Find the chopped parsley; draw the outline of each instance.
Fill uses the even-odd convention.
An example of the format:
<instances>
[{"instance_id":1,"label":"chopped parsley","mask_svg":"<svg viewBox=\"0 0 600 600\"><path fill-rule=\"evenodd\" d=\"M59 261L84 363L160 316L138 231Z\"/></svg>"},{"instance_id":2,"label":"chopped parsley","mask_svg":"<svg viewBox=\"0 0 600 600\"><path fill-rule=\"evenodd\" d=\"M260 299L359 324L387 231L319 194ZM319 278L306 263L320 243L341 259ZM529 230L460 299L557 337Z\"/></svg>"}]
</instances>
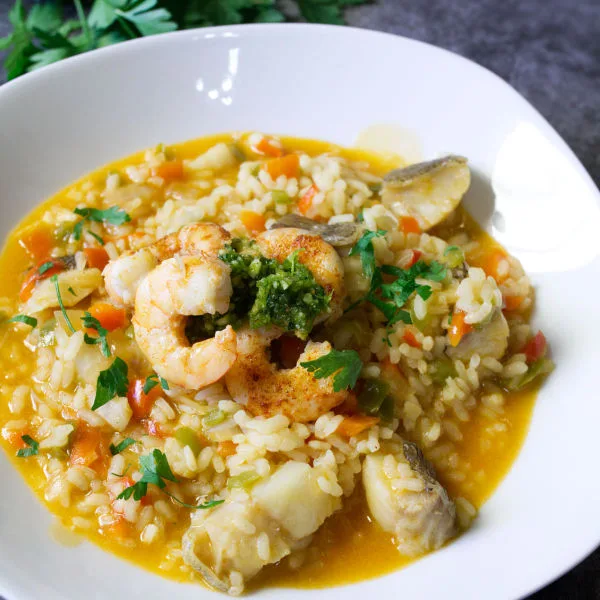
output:
<instances>
[{"instance_id":1,"label":"chopped parsley","mask_svg":"<svg viewBox=\"0 0 600 600\"><path fill-rule=\"evenodd\" d=\"M363 271L366 277L370 279L373 276L375 267L375 258L374 249L372 241L374 237L382 237L387 233L383 230L376 231L366 231L356 243L351 250L349 254L350 256L359 255L362 263Z\"/></svg>"},{"instance_id":2,"label":"chopped parsley","mask_svg":"<svg viewBox=\"0 0 600 600\"><path fill-rule=\"evenodd\" d=\"M102 354L106 357L110 357L111 353L107 338L108 331L102 326L99 320L94 317L88 312L86 311L81 319L85 328L96 330L98 334L96 338L84 333L84 340L86 344L91 345L100 344Z\"/></svg>"},{"instance_id":3,"label":"chopped parsley","mask_svg":"<svg viewBox=\"0 0 600 600\"><path fill-rule=\"evenodd\" d=\"M366 231L352 249L349 255L360 255L365 276L370 279L370 288L366 295L349 306L345 312L351 310L364 301L368 301L382 312L386 319L388 327L392 326L399 322L410 324L412 320L409 312L403 308L414 292L423 299L427 300L432 294L431 286L424 284L417 283L416 279L425 279L437 282L443 281L447 271L446 266L436 261L429 264L422 260L417 261L414 265L406 269L390 265L376 266L373 246L372 242L373 238L385 235L385 231ZM389 345L389 339L383 339Z\"/></svg>"},{"instance_id":4,"label":"chopped parsley","mask_svg":"<svg viewBox=\"0 0 600 600\"><path fill-rule=\"evenodd\" d=\"M77 296L76 292L75 292L71 286L69 287L68 288L68 292L74 296Z\"/></svg>"},{"instance_id":5,"label":"chopped parsley","mask_svg":"<svg viewBox=\"0 0 600 600\"><path fill-rule=\"evenodd\" d=\"M58 276L56 274L51 277L51 281L53 282L55 288L58 301L60 308L66 323L72 333L75 333L75 330L65 309L61 294L58 280Z\"/></svg>"},{"instance_id":6,"label":"chopped parsley","mask_svg":"<svg viewBox=\"0 0 600 600\"><path fill-rule=\"evenodd\" d=\"M102 246L106 245L102 237L100 236L88 229L87 232L90 236L91 236Z\"/></svg>"},{"instance_id":7,"label":"chopped parsley","mask_svg":"<svg viewBox=\"0 0 600 600\"><path fill-rule=\"evenodd\" d=\"M169 391L169 386L167 381L164 378L160 377L156 374L152 374L146 378L143 388L143 393L147 394L155 387L160 383L161 387L165 390Z\"/></svg>"},{"instance_id":8,"label":"chopped parsley","mask_svg":"<svg viewBox=\"0 0 600 600\"><path fill-rule=\"evenodd\" d=\"M126 396L129 384L128 379L128 368L126 363L119 357L115 357L114 361L108 369L101 371L98 377L94 402L92 406L92 410L96 410L107 403L116 396Z\"/></svg>"},{"instance_id":9,"label":"chopped parsley","mask_svg":"<svg viewBox=\"0 0 600 600\"><path fill-rule=\"evenodd\" d=\"M109 447L110 451L113 456L120 453L133 444L138 443L133 438L127 437L116 445L111 443Z\"/></svg>"},{"instance_id":10,"label":"chopped parsley","mask_svg":"<svg viewBox=\"0 0 600 600\"><path fill-rule=\"evenodd\" d=\"M77 208L73 211L82 218L74 227L73 232L75 240L80 240L83 228L86 222L97 222L105 224L117 225L121 225L127 222L131 221L131 217L122 209L116 206L111 207L103 210L89 207L81 208Z\"/></svg>"},{"instance_id":11,"label":"chopped parsley","mask_svg":"<svg viewBox=\"0 0 600 600\"><path fill-rule=\"evenodd\" d=\"M7 320L8 323L18 322L23 323L30 326L30 327L35 328L38 322L36 318L22 314L18 314Z\"/></svg>"},{"instance_id":12,"label":"chopped parsley","mask_svg":"<svg viewBox=\"0 0 600 600\"><path fill-rule=\"evenodd\" d=\"M48 261L39 266L37 270L39 275L42 275L54 267L55 265L54 261Z\"/></svg>"},{"instance_id":13,"label":"chopped parsley","mask_svg":"<svg viewBox=\"0 0 600 600\"><path fill-rule=\"evenodd\" d=\"M149 484L155 485L179 504L188 508L197 509L207 509L223 503L223 500L212 501L196 506L185 503L180 500L165 490L166 486L166 481L176 482L178 481L172 472L165 454L159 450L155 448L150 454L140 457L139 461L141 469L142 477L139 481L123 490L116 498L129 500L132 496L134 500L139 501L147 494Z\"/></svg>"},{"instance_id":14,"label":"chopped parsley","mask_svg":"<svg viewBox=\"0 0 600 600\"><path fill-rule=\"evenodd\" d=\"M326 378L333 375L333 388L335 392L354 387L362 369L363 364L358 353L353 350L344 350L340 351L332 349L329 353L314 360L300 363L300 365L312 373L316 379Z\"/></svg>"},{"instance_id":15,"label":"chopped parsley","mask_svg":"<svg viewBox=\"0 0 600 600\"><path fill-rule=\"evenodd\" d=\"M328 310L331 297L316 281L310 270L299 261L300 250L293 252L282 263L262 256L256 243L249 240L235 239L219 253L219 258L230 266L233 292L227 314L205 315L190 318L185 332L191 342L213 336L214 332L222 329L229 325L237 327L247 318L252 329L274 324L286 331L293 331L299 338L306 339L318 315Z\"/></svg>"},{"instance_id":16,"label":"chopped parsley","mask_svg":"<svg viewBox=\"0 0 600 600\"><path fill-rule=\"evenodd\" d=\"M38 442L28 435L24 435L20 437L24 443L28 446L27 448L19 449L17 453L17 457L28 457L36 455L39 453L39 442Z\"/></svg>"}]
</instances>

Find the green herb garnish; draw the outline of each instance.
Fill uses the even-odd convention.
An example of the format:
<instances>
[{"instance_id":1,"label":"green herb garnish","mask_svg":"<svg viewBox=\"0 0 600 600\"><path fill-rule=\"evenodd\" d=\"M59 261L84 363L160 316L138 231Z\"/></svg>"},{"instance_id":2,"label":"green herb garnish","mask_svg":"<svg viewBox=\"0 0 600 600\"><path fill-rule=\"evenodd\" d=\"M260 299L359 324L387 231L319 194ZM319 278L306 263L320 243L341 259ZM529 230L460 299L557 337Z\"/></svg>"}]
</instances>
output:
<instances>
[{"instance_id":1,"label":"green herb garnish","mask_svg":"<svg viewBox=\"0 0 600 600\"><path fill-rule=\"evenodd\" d=\"M143 393L147 394L155 387L160 383L161 387L168 392L169 388L168 382L164 378L160 377L156 374L152 374L146 378L143 388Z\"/></svg>"},{"instance_id":2,"label":"green herb garnish","mask_svg":"<svg viewBox=\"0 0 600 600\"><path fill-rule=\"evenodd\" d=\"M94 317L88 312L86 311L81 319L85 328L96 330L98 334L98 337L93 337L85 333L84 336L84 340L86 344L91 345L100 344L102 354L106 357L110 357L111 353L107 338L108 332L101 324L99 320Z\"/></svg>"},{"instance_id":3,"label":"green herb garnish","mask_svg":"<svg viewBox=\"0 0 600 600\"><path fill-rule=\"evenodd\" d=\"M56 274L51 277L51 281L53 282L55 288L58 301L60 308L66 323L72 333L75 333L75 329L72 324L64 306L61 294L58 280L58 276Z\"/></svg>"},{"instance_id":4,"label":"green herb garnish","mask_svg":"<svg viewBox=\"0 0 600 600\"><path fill-rule=\"evenodd\" d=\"M347 350L339 351L332 349L329 353L314 360L300 363L300 365L312 373L316 379L326 378L333 375L333 388L335 392L354 387L362 369L363 364L358 353L353 350Z\"/></svg>"},{"instance_id":5,"label":"green herb garnish","mask_svg":"<svg viewBox=\"0 0 600 600\"><path fill-rule=\"evenodd\" d=\"M29 448L19 449L17 453L17 457L28 457L36 455L39 453L39 442L38 442L28 435L24 435L20 438Z\"/></svg>"},{"instance_id":6,"label":"green herb garnish","mask_svg":"<svg viewBox=\"0 0 600 600\"><path fill-rule=\"evenodd\" d=\"M44 263L39 267L38 268L38 275L42 275L51 269L56 265L53 261L48 261Z\"/></svg>"},{"instance_id":7,"label":"green herb garnish","mask_svg":"<svg viewBox=\"0 0 600 600\"><path fill-rule=\"evenodd\" d=\"M275 0L170 0L95 0L86 16L81 0L74 0L77 19L63 18L62 3L54 0L43 0L26 11L21 0L17 0L7 16L14 30L7 36L0 39L0 51L9 50L4 65L9 80L22 74L71 56L133 38L182 29L216 25L264 22L280 22L286 20L286 16L279 8ZM297 0L298 8L302 17L308 21L343 25L343 12L349 4L363 4L367 0Z\"/></svg>"},{"instance_id":8,"label":"green herb garnish","mask_svg":"<svg viewBox=\"0 0 600 600\"><path fill-rule=\"evenodd\" d=\"M158 449L154 449L150 454L140 457L139 461L140 463L142 478L133 485L125 488L116 498L128 500L132 497L139 502L147 493L149 483L155 485L171 498L181 505L193 509L207 509L222 503L223 500L212 501L196 506L185 503L180 500L165 490L166 486L166 481L177 482L177 480L172 472L165 454Z\"/></svg>"},{"instance_id":9,"label":"green herb garnish","mask_svg":"<svg viewBox=\"0 0 600 600\"><path fill-rule=\"evenodd\" d=\"M120 453L133 444L138 443L133 438L127 437L116 445L111 443L109 447L110 451L113 456Z\"/></svg>"},{"instance_id":10,"label":"green herb garnish","mask_svg":"<svg viewBox=\"0 0 600 600\"><path fill-rule=\"evenodd\" d=\"M71 286L69 287L68 288L68 292L74 296L77 296L76 292L75 292Z\"/></svg>"},{"instance_id":11,"label":"green herb garnish","mask_svg":"<svg viewBox=\"0 0 600 600\"><path fill-rule=\"evenodd\" d=\"M88 229L87 232L90 235L102 246L106 245L102 237L100 236Z\"/></svg>"},{"instance_id":12,"label":"green herb garnish","mask_svg":"<svg viewBox=\"0 0 600 600\"><path fill-rule=\"evenodd\" d=\"M35 328L38 322L36 318L21 314L18 314L9 319L8 319L7 323L18 322L23 323L30 326L30 327Z\"/></svg>"},{"instance_id":13,"label":"green herb garnish","mask_svg":"<svg viewBox=\"0 0 600 600\"><path fill-rule=\"evenodd\" d=\"M75 209L74 213L82 217L82 218L74 227L73 231L75 240L80 240L83 227L86 222L95 222L114 225L120 225L131 221L131 217L122 209L116 206L111 207L103 210L89 207Z\"/></svg>"},{"instance_id":14,"label":"green herb garnish","mask_svg":"<svg viewBox=\"0 0 600 600\"><path fill-rule=\"evenodd\" d=\"M97 381L96 392L92 410L96 410L107 403L116 396L126 396L128 389L128 368L126 363L117 356L111 366L107 369L100 372Z\"/></svg>"},{"instance_id":15,"label":"green herb garnish","mask_svg":"<svg viewBox=\"0 0 600 600\"><path fill-rule=\"evenodd\" d=\"M372 240L376 237L382 237L387 233L383 230L379 230L377 231L368 231L364 233L351 250L349 254L350 256L359 255L362 263L363 271L366 277L370 279L373 275L375 267L375 255Z\"/></svg>"}]
</instances>

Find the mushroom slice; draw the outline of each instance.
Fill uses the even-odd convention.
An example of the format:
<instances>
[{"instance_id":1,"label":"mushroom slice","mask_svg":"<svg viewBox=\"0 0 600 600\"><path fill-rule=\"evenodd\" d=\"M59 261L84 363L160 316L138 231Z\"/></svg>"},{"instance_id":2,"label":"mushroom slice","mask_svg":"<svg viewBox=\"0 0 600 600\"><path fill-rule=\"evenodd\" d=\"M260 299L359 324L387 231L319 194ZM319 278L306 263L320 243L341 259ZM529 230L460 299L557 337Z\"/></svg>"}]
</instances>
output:
<instances>
[{"instance_id":1,"label":"mushroom slice","mask_svg":"<svg viewBox=\"0 0 600 600\"><path fill-rule=\"evenodd\" d=\"M318 484L321 470L297 461L288 461L266 479L256 485L248 494L233 494L224 503L209 511L198 510L192 517L192 524L183 537L183 560L203 576L205 581L214 588L233 595L242 593L243 583L255 576L264 566L277 562L295 550L305 546L309 538L340 505L340 500L324 492Z\"/></svg>"},{"instance_id":2,"label":"mushroom slice","mask_svg":"<svg viewBox=\"0 0 600 600\"><path fill-rule=\"evenodd\" d=\"M384 178L382 193L382 202L398 216L407 216L415 218L423 231L427 231L445 219L459 204L470 185L470 170L465 157L449 155L435 160L415 164L389 172Z\"/></svg>"},{"instance_id":3,"label":"mushroom slice","mask_svg":"<svg viewBox=\"0 0 600 600\"><path fill-rule=\"evenodd\" d=\"M402 451L392 454L386 454L383 450L365 457L362 473L368 505L372 515L382 528L394 535L396 545L400 553L409 556L415 556L439 548L456 533L456 512L454 503L450 500L446 491L436 478L433 467L425 460L417 445L404 441Z\"/></svg>"},{"instance_id":4,"label":"mushroom slice","mask_svg":"<svg viewBox=\"0 0 600 600\"><path fill-rule=\"evenodd\" d=\"M270 227L270 229L283 228L297 228L305 230L318 235L326 242L336 247L353 245L357 240L359 236L359 227L357 223L353 222L341 222L329 224L321 223L300 215L294 214L287 214L282 217Z\"/></svg>"}]
</instances>

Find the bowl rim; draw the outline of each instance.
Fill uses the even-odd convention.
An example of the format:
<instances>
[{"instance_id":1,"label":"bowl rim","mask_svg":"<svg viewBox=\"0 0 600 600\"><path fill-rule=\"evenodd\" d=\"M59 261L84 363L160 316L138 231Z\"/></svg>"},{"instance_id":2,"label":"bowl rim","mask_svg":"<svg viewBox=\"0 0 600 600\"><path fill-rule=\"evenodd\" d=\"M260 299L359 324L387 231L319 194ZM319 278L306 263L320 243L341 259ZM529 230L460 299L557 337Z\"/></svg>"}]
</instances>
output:
<instances>
[{"instance_id":1,"label":"bowl rim","mask_svg":"<svg viewBox=\"0 0 600 600\"><path fill-rule=\"evenodd\" d=\"M471 69L475 67L487 76L491 77L508 92L519 97L547 127L547 132L568 156L571 162L577 169L579 174L595 194L596 200L600 202L600 193L594 181L580 160L570 147L541 113L532 104L504 79L489 69L470 59L454 52L427 42L392 33L340 25L301 23L258 23L252 24L228 25L188 29L129 40L113 45L76 55L23 75L0 86L0 109L4 100L14 93L27 93L28 87L37 86L58 75L72 73L74 69L83 67L88 68L110 56L140 51L147 47L153 47L170 44L174 40L178 39L226 35L233 37L244 34L259 35L268 34L283 29L303 31L311 30L320 35L331 33L352 37L399 39L449 55L454 59L468 64ZM600 547L600 530L591 543L579 543L580 549L558 568L547 559L546 575L535 584L521 583L520 597L528 596L557 580ZM4 588L4 593L18 597L10 585L6 586L7 578L0 578L0 587ZM11 596L6 600L14 600Z\"/></svg>"}]
</instances>

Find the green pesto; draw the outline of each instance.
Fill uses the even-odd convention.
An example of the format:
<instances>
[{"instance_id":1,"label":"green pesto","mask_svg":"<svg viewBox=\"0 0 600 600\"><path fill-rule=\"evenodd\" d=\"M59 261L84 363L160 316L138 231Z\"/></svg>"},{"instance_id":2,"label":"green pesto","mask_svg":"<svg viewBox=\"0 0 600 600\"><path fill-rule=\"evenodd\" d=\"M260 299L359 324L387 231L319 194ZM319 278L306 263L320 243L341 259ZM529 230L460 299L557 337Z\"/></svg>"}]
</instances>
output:
<instances>
[{"instance_id":1,"label":"green pesto","mask_svg":"<svg viewBox=\"0 0 600 600\"><path fill-rule=\"evenodd\" d=\"M236 329L247 319L252 329L274 325L284 330L293 332L302 339L306 339L313 326L315 318L320 314L328 310L331 297L315 280L310 270L299 262L299 250L289 255L283 263L263 256L254 241L236 238L219 253L219 258L231 267L231 278L233 290L227 314L205 315L190 318L186 330L186 334L191 342L213 336L215 332L224 328L230 324Z\"/></svg>"}]
</instances>

